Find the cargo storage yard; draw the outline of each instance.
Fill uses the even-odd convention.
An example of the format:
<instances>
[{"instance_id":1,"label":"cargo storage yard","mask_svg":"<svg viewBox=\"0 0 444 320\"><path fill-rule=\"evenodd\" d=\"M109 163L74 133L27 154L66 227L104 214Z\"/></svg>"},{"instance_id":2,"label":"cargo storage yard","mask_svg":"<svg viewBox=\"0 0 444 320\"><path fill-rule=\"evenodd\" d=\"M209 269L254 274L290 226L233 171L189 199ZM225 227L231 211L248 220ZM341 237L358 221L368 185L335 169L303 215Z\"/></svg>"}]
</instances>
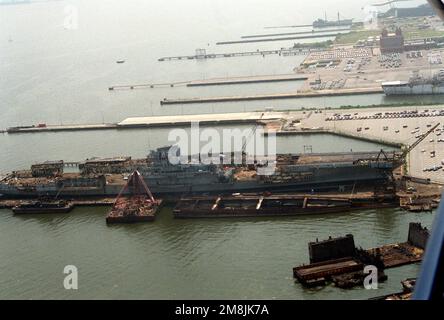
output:
<instances>
[{"instance_id":1,"label":"cargo storage yard","mask_svg":"<svg viewBox=\"0 0 444 320\"><path fill-rule=\"evenodd\" d=\"M5 80L0 91L0 144L0 255L5 256L0 277L0 299L291 299L410 299L444 187L444 45L444 24L427 4L406 9L396 1L378 4L372 21L368 21L366 1L331 3L324 0L312 7L287 0L254 6L244 3L209 4L203 0L161 4L140 2L129 4L98 1L76 4L82 15L76 28L61 24L59 13L65 9L63 1L7 4L1 15L0 50L3 54L0 70ZM81 282L79 290L65 290L60 284L64 265L78 266ZM365 266L377 266L378 290L365 290ZM275 143L274 158L258 153L263 139L270 153ZM12 17L29 22L16 30ZM51 37L41 38L35 30L52 31ZM223 147L209 150L210 141ZM179 142L185 135L186 145L181 149Z\"/></svg>"}]
</instances>

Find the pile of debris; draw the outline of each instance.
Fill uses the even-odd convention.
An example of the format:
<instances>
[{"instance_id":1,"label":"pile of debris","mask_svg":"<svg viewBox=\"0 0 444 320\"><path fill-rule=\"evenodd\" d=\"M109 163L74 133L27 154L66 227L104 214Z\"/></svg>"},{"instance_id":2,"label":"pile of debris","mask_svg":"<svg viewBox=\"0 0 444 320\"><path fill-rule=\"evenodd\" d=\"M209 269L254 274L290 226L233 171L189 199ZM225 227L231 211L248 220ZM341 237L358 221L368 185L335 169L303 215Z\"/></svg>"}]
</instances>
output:
<instances>
[{"instance_id":1,"label":"pile of debris","mask_svg":"<svg viewBox=\"0 0 444 320\"><path fill-rule=\"evenodd\" d=\"M416 285L416 278L409 278L402 281L401 282L404 291L396 293L383 296L375 297L368 300L409 300L412 298L415 285Z\"/></svg>"},{"instance_id":2,"label":"pile of debris","mask_svg":"<svg viewBox=\"0 0 444 320\"><path fill-rule=\"evenodd\" d=\"M138 171L134 171L129 178L127 183L120 192L111 210L106 217L106 221L108 224L115 223L128 223L153 221L162 201L154 199L154 198L144 181L142 177Z\"/></svg>"}]
</instances>

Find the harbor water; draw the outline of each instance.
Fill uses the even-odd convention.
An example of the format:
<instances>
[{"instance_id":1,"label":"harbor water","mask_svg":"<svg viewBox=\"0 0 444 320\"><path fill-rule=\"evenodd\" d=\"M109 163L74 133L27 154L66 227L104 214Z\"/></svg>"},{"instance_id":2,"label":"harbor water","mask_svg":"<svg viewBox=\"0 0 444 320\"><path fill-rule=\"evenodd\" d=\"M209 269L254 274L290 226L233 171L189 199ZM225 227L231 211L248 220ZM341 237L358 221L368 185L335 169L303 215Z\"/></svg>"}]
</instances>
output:
<instances>
[{"instance_id":1,"label":"harbor water","mask_svg":"<svg viewBox=\"0 0 444 320\"><path fill-rule=\"evenodd\" d=\"M0 6L0 129L19 125L117 122L132 116L141 116L254 111L272 107L276 110L387 103L412 102L412 98L388 97L379 94L341 97L212 104L161 106L159 102L165 98L178 98L289 92L298 89L300 82L286 82L191 88L182 86L115 91L108 91L108 87L115 85L176 82L232 76L245 76L292 73L304 56L283 57L278 55L166 62L156 61L163 56L193 55L198 47L210 53L265 50L292 46L295 41L225 45L214 45L219 41L235 40L244 35L265 33L264 26L306 24L324 15L318 8L324 8L333 16L338 10L346 17L358 17L367 1L323 1L299 4L295 1L175 0L130 1L106 0L63 0L20 5ZM409 222L420 222L430 227L434 215L429 213L407 213L398 209L367 210L349 213L302 217L258 219L173 220L170 206L165 206L153 224L107 227L105 223L106 208L78 208L66 215L44 215L14 216L10 210L0 210L0 299L112 299L362 299L399 291L401 279L415 276L419 268L416 264L386 271L390 279L376 290L341 290L330 286L320 289L304 289L292 279L292 267L308 262L308 241L352 233L358 246L365 248L405 241ZM86 158L126 155L143 158L152 149L168 144L169 129L148 129L0 135L0 175L15 169L25 169L34 163L47 160L79 161ZM374 151L386 146L323 134L294 137L278 137L277 146L280 153L303 152L308 145L313 152L354 151ZM63 267L74 264L79 270L79 290L65 290L63 286ZM75 12L77 26L66 24L67 14ZM423 103L440 101L435 97L426 97L414 102Z\"/></svg>"}]
</instances>

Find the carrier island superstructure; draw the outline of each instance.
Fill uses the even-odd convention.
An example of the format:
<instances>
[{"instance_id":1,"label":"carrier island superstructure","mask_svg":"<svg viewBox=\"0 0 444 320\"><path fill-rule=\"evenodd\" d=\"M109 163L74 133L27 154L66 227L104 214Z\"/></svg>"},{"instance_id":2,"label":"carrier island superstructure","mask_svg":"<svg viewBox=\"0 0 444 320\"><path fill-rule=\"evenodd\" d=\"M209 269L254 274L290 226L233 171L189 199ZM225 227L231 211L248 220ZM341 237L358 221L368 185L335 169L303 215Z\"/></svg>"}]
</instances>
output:
<instances>
[{"instance_id":1,"label":"carrier island superstructure","mask_svg":"<svg viewBox=\"0 0 444 320\"><path fill-rule=\"evenodd\" d=\"M419 73L419 71L412 72L412 73L408 81L391 81L382 83L382 87L386 95L414 95L437 94L444 94L444 69L442 69L430 77L426 77Z\"/></svg>"},{"instance_id":2,"label":"carrier island superstructure","mask_svg":"<svg viewBox=\"0 0 444 320\"><path fill-rule=\"evenodd\" d=\"M381 152L304 154L282 154L277 156L275 173L271 175L258 175L258 169L263 163L245 165L195 164L171 164L167 156L168 146L150 152L146 158L136 159L129 157L108 158L104 159L95 158L77 163L58 161L45 162L33 165L30 170L15 171L5 176L0 182L0 194L5 198L60 197L114 196L119 193L131 173L137 170L155 195L212 194L230 194L238 192L291 191L344 190L351 189L360 184L373 184L378 185L389 180L395 165L395 151L391 157L381 156Z\"/></svg>"}]
</instances>

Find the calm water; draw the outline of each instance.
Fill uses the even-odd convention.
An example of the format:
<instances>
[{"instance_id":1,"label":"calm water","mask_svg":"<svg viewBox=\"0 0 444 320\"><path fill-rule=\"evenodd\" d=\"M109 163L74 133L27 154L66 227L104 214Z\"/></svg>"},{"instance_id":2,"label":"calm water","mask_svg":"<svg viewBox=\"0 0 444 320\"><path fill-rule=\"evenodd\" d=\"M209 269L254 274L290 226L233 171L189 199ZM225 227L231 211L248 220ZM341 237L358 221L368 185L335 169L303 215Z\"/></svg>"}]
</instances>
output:
<instances>
[{"instance_id":1,"label":"calm water","mask_svg":"<svg viewBox=\"0 0 444 320\"><path fill-rule=\"evenodd\" d=\"M310 106L332 106L394 102L381 95L200 105L160 106L159 101L164 98L284 92L296 90L300 84L296 82L211 88L171 88L110 92L106 89L111 85L177 81L215 77L290 73L304 58L275 56L157 63L161 56L193 54L196 48L206 48L208 52L228 52L242 50L271 49L292 46L292 41L216 47L215 42L236 39L242 35L264 33L264 26L309 23L324 14L318 9L325 7L332 17L338 9L346 17L359 17L362 8L368 1L320 1L301 5L292 0L264 1L238 0L152 0L148 1L82 0L0 7L0 127L40 123L92 123L119 121L130 116L203 113L261 110L270 106L280 109L294 109ZM373 292L360 289L344 291L329 286L320 290L304 290L292 280L292 267L308 261L307 242L314 239L353 233L359 246L368 247L406 240L408 222L419 221L430 227L434 215L405 213L398 210L373 210L362 212L298 218L176 221L172 219L171 208L166 207L154 224L107 227L104 220L107 208L80 208L68 215L15 217L9 210L0 210L0 298L48 299L57 298L211 298L356 299L398 291L401 279L415 275L419 266L409 266L388 271L389 281ZM30 135L0 135L0 172L29 167L32 163L50 159L82 160L87 157L125 155L144 157L150 149L167 144L168 129L155 130L49 133ZM314 152L379 150L379 145L323 135L278 138L278 152L303 152L303 145L311 145ZM80 270L79 290L71 293L62 288L63 266L74 263ZM78 11L78 30L64 29L65 7L72 4ZM118 59L126 60L125 64L115 64Z\"/></svg>"}]
</instances>

